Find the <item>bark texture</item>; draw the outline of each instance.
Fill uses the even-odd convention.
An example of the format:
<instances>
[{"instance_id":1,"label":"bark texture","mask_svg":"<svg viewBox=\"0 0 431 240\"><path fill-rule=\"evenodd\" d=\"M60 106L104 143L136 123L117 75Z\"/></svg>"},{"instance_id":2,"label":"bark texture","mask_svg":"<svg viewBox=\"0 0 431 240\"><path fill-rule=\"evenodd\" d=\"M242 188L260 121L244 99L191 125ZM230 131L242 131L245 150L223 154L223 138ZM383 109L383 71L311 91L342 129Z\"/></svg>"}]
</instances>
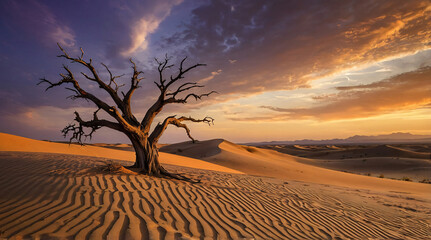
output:
<instances>
[{"instance_id":1,"label":"bark texture","mask_svg":"<svg viewBox=\"0 0 431 240\"><path fill-rule=\"evenodd\" d=\"M157 176L166 176L185 179L182 177L168 172L159 164L157 142L170 124L180 128L184 128L189 138L195 143L195 139L190 135L190 130L184 122L202 122L211 125L214 121L210 116L202 119L197 119L190 117L183 117L169 116L162 122L158 123L154 130L150 132L151 126L155 118L163 109L165 105L178 103L185 104L190 99L198 100L217 92L213 91L199 94L192 91L204 87L195 82L180 82L190 70L206 65L198 63L187 67L183 66L187 58L182 59L175 74L166 77L166 71L174 67L167 56L162 60L155 59L159 78L154 82L160 93L157 99L146 112L144 117L140 122L133 114L131 108L131 99L136 89L140 87L140 82L144 79L143 72L138 70L134 61L130 59L133 73L129 84L120 84L116 81L124 75L114 76L108 67L102 63L102 65L109 75L108 80L102 80L94 66L91 59L85 60L82 48L80 57L72 57L58 44L62 54L58 56L79 65L87 71L81 73L85 80L96 84L113 100L114 106L109 104L82 88L72 71L67 66L63 65L65 72L60 74L61 79L56 82L51 82L45 78L41 78L39 84L48 84L47 90L57 86L67 85L67 89L74 93L68 98L75 99L84 99L95 104L96 108L93 114L93 118L89 120L83 120L78 112L75 112L75 123L67 125L62 131L64 136L70 136L70 141L77 141L82 144L86 138L90 138L99 128L106 127L123 133L130 139L136 154L135 164L131 167L139 168L145 174ZM98 111L105 111L114 121L98 118ZM126 92L119 90L123 87L127 88Z\"/></svg>"}]
</instances>

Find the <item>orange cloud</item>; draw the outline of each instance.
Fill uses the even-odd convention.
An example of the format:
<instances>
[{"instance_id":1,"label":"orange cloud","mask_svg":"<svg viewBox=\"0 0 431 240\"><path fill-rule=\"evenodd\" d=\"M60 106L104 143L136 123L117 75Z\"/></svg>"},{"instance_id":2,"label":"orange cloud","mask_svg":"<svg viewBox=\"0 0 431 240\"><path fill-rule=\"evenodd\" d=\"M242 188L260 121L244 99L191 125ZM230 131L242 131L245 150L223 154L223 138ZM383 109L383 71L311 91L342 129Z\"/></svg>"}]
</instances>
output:
<instances>
[{"instance_id":1,"label":"orange cloud","mask_svg":"<svg viewBox=\"0 0 431 240\"><path fill-rule=\"evenodd\" d=\"M310 81L349 69L430 48L431 36L431 9L428 1L365 1L341 1L324 3L320 6L313 8L304 2L291 4L287 1L277 2L268 2L263 8L258 2L239 5L234 14L228 15L222 13L229 11L229 6L215 1L194 10L191 23L183 33L174 35L169 40L169 44L191 43L187 50L195 57L203 56L209 66L223 69L223 78L215 77L207 82L207 86L223 94L253 94L277 90L288 90L309 87ZM239 43L224 53L223 42L234 33ZM225 60L234 59L238 60L234 65ZM247 27L250 23L252 18L253 28ZM219 34L213 29L221 29Z\"/></svg>"},{"instance_id":2,"label":"orange cloud","mask_svg":"<svg viewBox=\"0 0 431 240\"><path fill-rule=\"evenodd\" d=\"M313 99L326 100L331 99L329 103L309 108L296 109L288 108L281 108L270 106L262 106L261 108L268 109L279 113L265 116L265 120L285 120L311 118L323 120L334 120L359 118L375 116L394 112L402 110L409 110L429 106L431 103L431 66L427 66L411 72L403 73L381 81L369 84L362 85L338 87L339 93L335 95L316 97ZM238 119L232 118L232 120L251 120L246 118L242 119ZM261 116L260 120L264 120Z\"/></svg>"}]
</instances>

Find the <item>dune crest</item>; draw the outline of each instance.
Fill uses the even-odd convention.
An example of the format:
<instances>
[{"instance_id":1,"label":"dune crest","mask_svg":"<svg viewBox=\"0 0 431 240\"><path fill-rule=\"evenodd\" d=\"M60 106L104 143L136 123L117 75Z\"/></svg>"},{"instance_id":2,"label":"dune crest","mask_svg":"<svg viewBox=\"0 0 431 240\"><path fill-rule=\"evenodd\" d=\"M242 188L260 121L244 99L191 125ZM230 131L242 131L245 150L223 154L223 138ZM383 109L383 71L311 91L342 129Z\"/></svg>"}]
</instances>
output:
<instances>
[{"instance_id":1,"label":"dune crest","mask_svg":"<svg viewBox=\"0 0 431 240\"><path fill-rule=\"evenodd\" d=\"M431 185L418 183L392 180L365 176L332 170L308 164L309 159L305 159L282 153L272 150L239 145L223 140L219 139L205 141L195 144L188 142L177 144L172 144L161 148L160 150L165 152L178 154L184 156L198 158L211 163L217 164L252 175L271 177L288 180L292 180L316 183L355 188L360 188L381 191L392 191L403 192L429 199L431 199ZM199 152L199 149L208 149L212 154L206 155L204 151ZM217 144L216 149L212 149Z\"/></svg>"}]
</instances>

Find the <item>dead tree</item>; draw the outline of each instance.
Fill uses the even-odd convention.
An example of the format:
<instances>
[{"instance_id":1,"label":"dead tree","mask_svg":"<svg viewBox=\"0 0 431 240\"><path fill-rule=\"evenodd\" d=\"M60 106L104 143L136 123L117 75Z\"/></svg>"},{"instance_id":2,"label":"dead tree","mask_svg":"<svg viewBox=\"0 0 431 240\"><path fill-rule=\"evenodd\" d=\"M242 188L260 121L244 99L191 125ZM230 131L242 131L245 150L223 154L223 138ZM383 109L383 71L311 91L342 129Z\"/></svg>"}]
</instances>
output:
<instances>
[{"instance_id":1,"label":"dead tree","mask_svg":"<svg viewBox=\"0 0 431 240\"><path fill-rule=\"evenodd\" d=\"M72 57L58 44L62 54L57 57L66 59L88 70L89 74L81 72L83 79L97 84L102 90L108 94L113 101L114 105L110 105L81 87L78 80L69 68L63 64L63 68L67 72L60 74L61 78L58 82L52 82L43 77L38 84L44 83L48 84L46 91L54 87L68 84L67 89L73 92L72 99L84 99L95 104L97 108L90 120L83 120L78 112L74 113L76 123L70 124L62 130L64 136L71 134L70 142L75 140L82 144L86 137L91 137L99 128L106 127L124 133L130 140L137 155L133 167L141 169L141 172L148 175L178 177L167 172L159 163L157 144L158 140L170 124L180 128L184 128L189 138L195 142L185 122L189 121L213 124L214 118L206 117L202 119L197 119L190 117L182 117L170 116L160 123L150 132L151 125L157 115L161 112L165 105L178 103L184 104L191 99L197 100L217 92L213 91L203 94L197 94L190 91L203 86L195 82L187 82L180 84L172 90L174 84L184 79L186 73L205 64L198 63L189 67L185 67L186 58L182 59L177 73L166 78L166 70L174 67L167 55L163 61L156 59L158 74L158 80L154 81L160 93L157 99L146 112L144 118L140 121L133 115L131 107L131 99L136 89L140 88L140 82L144 79L143 72L138 70L134 61L130 59L133 72L130 82L130 86L126 92L121 91L121 96L118 92L122 86L116 80L123 76L114 76L108 67L102 63L103 66L109 74L109 78L104 82L92 63L92 59L84 60L84 52L81 47L81 55L77 58ZM112 117L115 121L98 118L98 111L103 111ZM88 128L90 130L85 133L84 128Z\"/></svg>"}]
</instances>

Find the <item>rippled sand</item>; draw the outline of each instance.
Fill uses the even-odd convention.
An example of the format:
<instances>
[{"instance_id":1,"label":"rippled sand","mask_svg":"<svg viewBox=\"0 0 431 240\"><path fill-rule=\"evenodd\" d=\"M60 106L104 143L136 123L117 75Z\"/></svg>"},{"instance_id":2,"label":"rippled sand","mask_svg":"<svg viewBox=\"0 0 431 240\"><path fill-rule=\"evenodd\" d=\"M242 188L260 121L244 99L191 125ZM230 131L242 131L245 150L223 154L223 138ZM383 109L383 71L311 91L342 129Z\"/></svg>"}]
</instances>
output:
<instances>
[{"instance_id":1,"label":"rippled sand","mask_svg":"<svg viewBox=\"0 0 431 240\"><path fill-rule=\"evenodd\" d=\"M201 184L130 174L108 174L100 170L107 159L94 157L59 154L15 152L0 152L0 237L13 238L27 237L36 238L119 239L328 239L336 238L351 239L431 239L431 203L429 199L416 198L399 192L386 193L325 185L204 170L168 165L168 169L196 179L202 179Z\"/></svg>"}]
</instances>

